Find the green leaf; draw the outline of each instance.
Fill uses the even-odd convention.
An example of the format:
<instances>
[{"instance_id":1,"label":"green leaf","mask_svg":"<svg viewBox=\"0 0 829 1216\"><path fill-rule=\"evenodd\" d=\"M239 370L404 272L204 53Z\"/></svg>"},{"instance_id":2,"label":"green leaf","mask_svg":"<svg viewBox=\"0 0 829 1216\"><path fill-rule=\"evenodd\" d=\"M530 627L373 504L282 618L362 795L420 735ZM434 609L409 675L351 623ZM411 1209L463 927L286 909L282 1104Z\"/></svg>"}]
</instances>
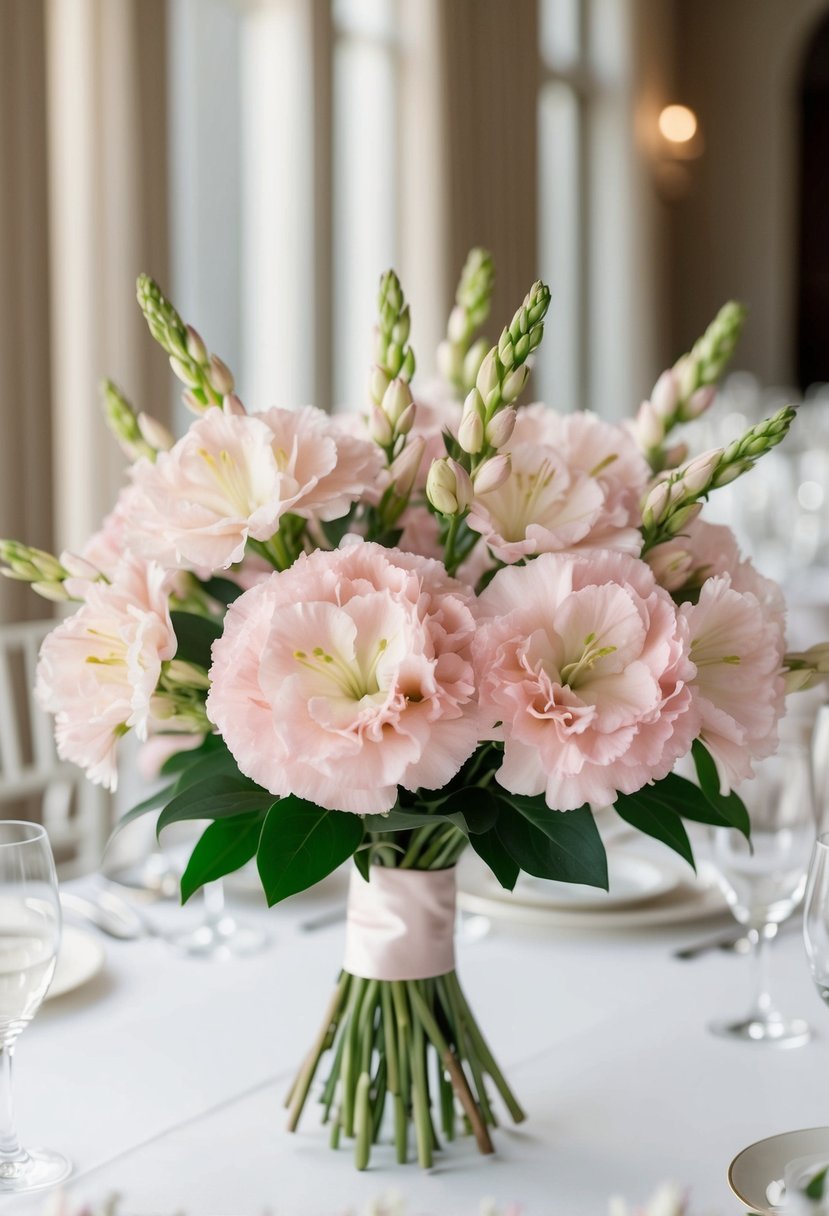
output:
<instances>
[{"instance_id":1,"label":"green leaf","mask_svg":"<svg viewBox=\"0 0 829 1216\"><path fill-rule=\"evenodd\" d=\"M176 782L175 791L177 795L195 783L222 776L233 779L243 788L254 790L261 788L257 784L240 772L234 759L228 751L213 751L198 757L194 763L181 769Z\"/></svg>"},{"instance_id":2,"label":"green leaf","mask_svg":"<svg viewBox=\"0 0 829 1216\"><path fill-rule=\"evenodd\" d=\"M489 789L472 786L453 791L447 799L440 804L437 816L454 823L468 836L487 832L494 826L498 813L498 800ZM457 822L459 816L463 823Z\"/></svg>"},{"instance_id":3,"label":"green leaf","mask_svg":"<svg viewBox=\"0 0 829 1216\"><path fill-rule=\"evenodd\" d=\"M520 872L520 867L510 854L498 835L497 827L471 835L470 842L473 849L489 868L504 889L513 891Z\"/></svg>"},{"instance_id":4,"label":"green leaf","mask_svg":"<svg viewBox=\"0 0 829 1216\"><path fill-rule=\"evenodd\" d=\"M825 1193L827 1177L829 1173L829 1167L825 1167L815 1175L804 1189L804 1193L809 1199L817 1201L823 1199Z\"/></svg>"},{"instance_id":5,"label":"green leaf","mask_svg":"<svg viewBox=\"0 0 829 1216\"><path fill-rule=\"evenodd\" d=\"M702 742L698 739L692 744L692 754L700 786L705 797L726 821L731 826L740 831L750 841L750 819L744 804L738 795L733 791L727 795L721 795L719 777L714 760Z\"/></svg>"},{"instance_id":6,"label":"green leaf","mask_svg":"<svg viewBox=\"0 0 829 1216\"><path fill-rule=\"evenodd\" d=\"M175 787L173 783L158 790L146 799L133 807L120 818L113 830L110 840L123 829L129 823L149 812L162 806L172 797Z\"/></svg>"},{"instance_id":7,"label":"green leaf","mask_svg":"<svg viewBox=\"0 0 829 1216\"><path fill-rule=\"evenodd\" d=\"M212 662L211 649L212 643L220 637L222 632L222 625L214 620L194 613L175 611L170 614L177 641L176 658L199 665L209 670Z\"/></svg>"},{"instance_id":8,"label":"green leaf","mask_svg":"<svg viewBox=\"0 0 829 1216\"><path fill-rule=\"evenodd\" d=\"M274 795L258 787L252 788L246 779L218 776L195 782L173 798L160 814L156 830L158 835L171 823L196 819L220 819L268 809L274 801Z\"/></svg>"},{"instance_id":9,"label":"green leaf","mask_svg":"<svg viewBox=\"0 0 829 1216\"><path fill-rule=\"evenodd\" d=\"M170 775L181 771L198 762L201 758L218 750L227 752L226 746L219 735L211 734L205 736L201 743L196 748L184 748L168 757L162 765L160 771L162 775Z\"/></svg>"},{"instance_id":10,"label":"green leaf","mask_svg":"<svg viewBox=\"0 0 829 1216\"><path fill-rule=\"evenodd\" d=\"M290 895L306 889L332 872L349 857L353 855L363 839L364 826L362 817L345 812L325 810L308 801L289 795L271 805L263 827L257 855L257 864L269 907Z\"/></svg>"},{"instance_id":11,"label":"green leaf","mask_svg":"<svg viewBox=\"0 0 829 1216\"><path fill-rule=\"evenodd\" d=\"M499 790L499 811L496 827L498 837L516 862L526 871L534 876L608 889L607 859L605 849L591 812L587 806L568 812L551 811L541 798L530 798Z\"/></svg>"},{"instance_id":12,"label":"green leaf","mask_svg":"<svg viewBox=\"0 0 829 1216\"><path fill-rule=\"evenodd\" d=\"M729 801L718 797L717 802L708 799L700 787L690 781L675 774L670 774L647 788L651 790L667 805L685 819L717 827L736 827L748 837L749 833L748 815L741 803L744 819L740 815L739 811L735 805L728 817L718 803Z\"/></svg>"},{"instance_id":13,"label":"green leaf","mask_svg":"<svg viewBox=\"0 0 829 1216\"><path fill-rule=\"evenodd\" d=\"M371 849L369 847L357 849L353 855L353 859L358 871L367 883L370 879L371 855Z\"/></svg>"},{"instance_id":14,"label":"green leaf","mask_svg":"<svg viewBox=\"0 0 829 1216\"><path fill-rule=\"evenodd\" d=\"M201 586L208 595L226 606L230 604L243 593L243 588L232 580L214 576L207 580L198 580Z\"/></svg>"},{"instance_id":15,"label":"green leaf","mask_svg":"<svg viewBox=\"0 0 829 1216\"><path fill-rule=\"evenodd\" d=\"M243 866L255 856L264 820L264 813L255 813L217 821L208 826L195 846L181 879L181 895L183 904L204 884L219 879Z\"/></svg>"},{"instance_id":16,"label":"green leaf","mask_svg":"<svg viewBox=\"0 0 829 1216\"><path fill-rule=\"evenodd\" d=\"M645 787L634 794L617 796L615 809L623 820L644 833L666 844L676 852L696 871L692 848L680 815L666 802L662 801L655 792L657 787Z\"/></svg>"}]
</instances>

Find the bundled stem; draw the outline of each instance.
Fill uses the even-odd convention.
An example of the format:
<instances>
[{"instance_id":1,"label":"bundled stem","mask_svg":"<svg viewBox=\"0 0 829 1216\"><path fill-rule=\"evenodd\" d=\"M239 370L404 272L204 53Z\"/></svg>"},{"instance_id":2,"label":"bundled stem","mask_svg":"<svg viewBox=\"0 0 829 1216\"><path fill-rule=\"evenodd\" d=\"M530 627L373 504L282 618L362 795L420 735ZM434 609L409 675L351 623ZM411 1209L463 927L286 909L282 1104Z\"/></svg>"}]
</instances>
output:
<instances>
[{"instance_id":1,"label":"bundled stem","mask_svg":"<svg viewBox=\"0 0 829 1216\"><path fill-rule=\"evenodd\" d=\"M441 1146L435 1124L446 1141L454 1140L458 1119L474 1136L480 1153L494 1152L489 1129L497 1124L486 1082L491 1082L516 1123L525 1117L484 1039L454 971L431 979L385 981L364 979L342 971L316 1038L287 1096L289 1130L295 1131L325 1054L330 1052L331 1066L321 1088L322 1122L331 1125L331 1147L337 1147L343 1135L352 1140L357 1169L368 1166L372 1147L381 1137L384 1111L391 1110L391 1135L398 1163L408 1162L413 1141L420 1166L428 1169ZM450 823L428 823L412 832L403 855L376 848L377 863L417 869L436 869L454 865L466 842L461 832Z\"/></svg>"}]
</instances>

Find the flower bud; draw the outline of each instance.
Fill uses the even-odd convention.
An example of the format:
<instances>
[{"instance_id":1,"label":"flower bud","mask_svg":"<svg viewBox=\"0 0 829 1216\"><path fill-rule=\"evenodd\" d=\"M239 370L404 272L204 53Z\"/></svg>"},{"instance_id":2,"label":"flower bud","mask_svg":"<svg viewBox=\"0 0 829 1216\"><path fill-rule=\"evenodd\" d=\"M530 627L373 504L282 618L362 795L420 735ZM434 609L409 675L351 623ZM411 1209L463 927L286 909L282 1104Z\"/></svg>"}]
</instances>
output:
<instances>
[{"instance_id":1,"label":"flower bud","mask_svg":"<svg viewBox=\"0 0 829 1216\"><path fill-rule=\"evenodd\" d=\"M506 402L511 402L517 399L523 389L529 375L530 368L525 364L519 366L506 377L502 386L502 399Z\"/></svg>"},{"instance_id":2,"label":"flower bud","mask_svg":"<svg viewBox=\"0 0 829 1216\"><path fill-rule=\"evenodd\" d=\"M405 345L408 339L410 331L410 313L409 306L406 304L392 328L391 333L392 340L401 346Z\"/></svg>"},{"instance_id":3,"label":"flower bud","mask_svg":"<svg viewBox=\"0 0 829 1216\"><path fill-rule=\"evenodd\" d=\"M75 578L96 581L100 578L100 571L93 565L81 556L65 550L60 554L60 562L66 573Z\"/></svg>"},{"instance_id":4,"label":"flower bud","mask_svg":"<svg viewBox=\"0 0 829 1216\"><path fill-rule=\"evenodd\" d=\"M476 379L476 386L485 402L495 391L500 389L499 361L496 351L492 348L485 357L478 372Z\"/></svg>"},{"instance_id":5,"label":"flower bud","mask_svg":"<svg viewBox=\"0 0 829 1216\"><path fill-rule=\"evenodd\" d=\"M182 393L182 400L186 407L193 413L197 415L202 415L207 407L201 402L189 388Z\"/></svg>"},{"instance_id":6,"label":"flower bud","mask_svg":"<svg viewBox=\"0 0 829 1216\"><path fill-rule=\"evenodd\" d=\"M389 476L398 496L402 498L408 498L415 484L425 449L425 439L421 436L416 436L409 440L398 456L394 459L389 468Z\"/></svg>"},{"instance_id":7,"label":"flower bud","mask_svg":"<svg viewBox=\"0 0 829 1216\"><path fill-rule=\"evenodd\" d=\"M368 420L368 428L369 434L373 441L383 447L387 447L392 442L394 435L392 425L383 410L378 405L372 405Z\"/></svg>"},{"instance_id":8,"label":"flower bud","mask_svg":"<svg viewBox=\"0 0 829 1216\"><path fill-rule=\"evenodd\" d=\"M693 568L693 559L690 553L675 546L674 542L658 545L647 553L645 560L650 566L658 583L669 592L677 591L687 582Z\"/></svg>"},{"instance_id":9,"label":"flower bud","mask_svg":"<svg viewBox=\"0 0 829 1216\"><path fill-rule=\"evenodd\" d=\"M489 349L486 339L480 337L468 350L463 360L462 372L464 384L474 384L482 363Z\"/></svg>"},{"instance_id":10,"label":"flower bud","mask_svg":"<svg viewBox=\"0 0 829 1216\"><path fill-rule=\"evenodd\" d=\"M712 487L719 488L735 480L750 467L750 464L734 463L724 463L717 471L713 480Z\"/></svg>"},{"instance_id":11,"label":"flower bud","mask_svg":"<svg viewBox=\"0 0 829 1216\"><path fill-rule=\"evenodd\" d=\"M466 341L469 325L466 311L461 305L455 305L450 314L447 326L447 336L450 343L460 344Z\"/></svg>"},{"instance_id":12,"label":"flower bud","mask_svg":"<svg viewBox=\"0 0 829 1216\"><path fill-rule=\"evenodd\" d=\"M169 360L170 366L176 377L190 389L198 387L200 382L198 373L194 370L192 366L186 363L175 355L170 355Z\"/></svg>"},{"instance_id":13,"label":"flower bud","mask_svg":"<svg viewBox=\"0 0 829 1216\"><path fill-rule=\"evenodd\" d=\"M412 403L413 399L411 391L407 383L403 380L398 378L390 382L382 398L382 410L393 427L395 427L399 419Z\"/></svg>"},{"instance_id":14,"label":"flower bud","mask_svg":"<svg viewBox=\"0 0 829 1216\"><path fill-rule=\"evenodd\" d=\"M462 449L469 454L478 454L484 447L484 425L480 414L474 408L464 412L458 432L458 441Z\"/></svg>"},{"instance_id":15,"label":"flower bud","mask_svg":"<svg viewBox=\"0 0 829 1216\"><path fill-rule=\"evenodd\" d=\"M673 445L664 452L663 457L664 467L667 469L674 469L687 460L689 452L688 443L681 442Z\"/></svg>"},{"instance_id":16,"label":"flower bud","mask_svg":"<svg viewBox=\"0 0 829 1216\"><path fill-rule=\"evenodd\" d=\"M172 658L166 665L164 671L165 682L173 687L195 688L205 690L211 686L205 669L187 661Z\"/></svg>"},{"instance_id":17,"label":"flower bud","mask_svg":"<svg viewBox=\"0 0 829 1216\"><path fill-rule=\"evenodd\" d=\"M396 436L407 435L412 429L416 418L417 406L413 400L397 421L394 429Z\"/></svg>"},{"instance_id":18,"label":"flower bud","mask_svg":"<svg viewBox=\"0 0 829 1216\"><path fill-rule=\"evenodd\" d=\"M658 379L651 393L650 402L654 412L660 419L665 420L671 419L676 411L678 400L678 389L677 380L673 370L669 369L663 372Z\"/></svg>"},{"instance_id":19,"label":"flower bud","mask_svg":"<svg viewBox=\"0 0 829 1216\"><path fill-rule=\"evenodd\" d=\"M681 358L674 366L672 370L677 386L678 400L687 401L699 386L699 368L695 359L686 355Z\"/></svg>"},{"instance_id":20,"label":"flower bud","mask_svg":"<svg viewBox=\"0 0 829 1216\"><path fill-rule=\"evenodd\" d=\"M390 378L379 364L374 364L371 369L369 376L369 393L370 399L378 405L382 402L385 393L390 383Z\"/></svg>"},{"instance_id":21,"label":"flower bud","mask_svg":"<svg viewBox=\"0 0 829 1216\"><path fill-rule=\"evenodd\" d=\"M208 361L208 353L205 345L198 331L193 327L187 324L186 329L186 350L191 359L198 365L205 365Z\"/></svg>"},{"instance_id":22,"label":"flower bud","mask_svg":"<svg viewBox=\"0 0 829 1216\"><path fill-rule=\"evenodd\" d=\"M494 448L498 449L504 446L511 438L516 424L517 412L513 407L507 407L495 414L486 427L486 440Z\"/></svg>"},{"instance_id":23,"label":"flower bud","mask_svg":"<svg viewBox=\"0 0 829 1216\"><path fill-rule=\"evenodd\" d=\"M661 521L668 507L671 489L669 483L664 480L656 483L646 494L643 506L643 522L648 526Z\"/></svg>"},{"instance_id":24,"label":"flower bud","mask_svg":"<svg viewBox=\"0 0 829 1216\"><path fill-rule=\"evenodd\" d=\"M475 473L473 480L473 484L476 494L485 494L500 488L509 477L511 472L511 457L507 452L495 456L484 462Z\"/></svg>"},{"instance_id":25,"label":"flower bud","mask_svg":"<svg viewBox=\"0 0 829 1216\"><path fill-rule=\"evenodd\" d=\"M697 389L683 406L680 412L681 421L691 421L699 417L710 408L716 396L717 389L715 385L707 385Z\"/></svg>"},{"instance_id":26,"label":"flower bud","mask_svg":"<svg viewBox=\"0 0 829 1216\"><path fill-rule=\"evenodd\" d=\"M457 488L456 480L448 462L448 458L441 458L434 461L429 470L426 483L426 495L429 501L439 513L452 515L458 511L458 500L455 492Z\"/></svg>"},{"instance_id":27,"label":"flower bud","mask_svg":"<svg viewBox=\"0 0 829 1216\"><path fill-rule=\"evenodd\" d=\"M465 366L459 347L444 339L438 346L436 355L438 371L444 380L453 383L459 379L463 373L465 377Z\"/></svg>"},{"instance_id":28,"label":"flower bud","mask_svg":"<svg viewBox=\"0 0 829 1216\"><path fill-rule=\"evenodd\" d=\"M693 460L681 470L681 480L678 484L684 485L686 497L694 497L710 485L714 473L721 460L723 453L721 447L702 454Z\"/></svg>"},{"instance_id":29,"label":"flower bud","mask_svg":"<svg viewBox=\"0 0 829 1216\"><path fill-rule=\"evenodd\" d=\"M642 402L635 420L634 427L637 439L641 448L645 451L659 448L665 438L665 428L661 417L655 408L652 402L646 400Z\"/></svg>"},{"instance_id":30,"label":"flower bud","mask_svg":"<svg viewBox=\"0 0 829 1216\"><path fill-rule=\"evenodd\" d=\"M218 356L214 355L210 359L208 377L212 388L221 396L229 395L234 390L234 378L230 370Z\"/></svg>"},{"instance_id":31,"label":"flower bud","mask_svg":"<svg viewBox=\"0 0 829 1216\"><path fill-rule=\"evenodd\" d=\"M141 434L146 443L156 451L165 451L173 447L175 441L173 435L161 422L142 412L137 417L137 423Z\"/></svg>"},{"instance_id":32,"label":"flower bud","mask_svg":"<svg viewBox=\"0 0 829 1216\"><path fill-rule=\"evenodd\" d=\"M224 396L222 408L225 414L231 416L246 416L247 412L243 403L236 393L232 393Z\"/></svg>"},{"instance_id":33,"label":"flower bud","mask_svg":"<svg viewBox=\"0 0 829 1216\"><path fill-rule=\"evenodd\" d=\"M667 529L673 537L678 534L699 515L702 509L702 504L698 502L694 502L676 512L667 523Z\"/></svg>"},{"instance_id":34,"label":"flower bud","mask_svg":"<svg viewBox=\"0 0 829 1216\"><path fill-rule=\"evenodd\" d=\"M69 600L69 595L61 583L51 582L32 582L31 589L45 599L55 602L64 602Z\"/></svg>"}]
</instances>

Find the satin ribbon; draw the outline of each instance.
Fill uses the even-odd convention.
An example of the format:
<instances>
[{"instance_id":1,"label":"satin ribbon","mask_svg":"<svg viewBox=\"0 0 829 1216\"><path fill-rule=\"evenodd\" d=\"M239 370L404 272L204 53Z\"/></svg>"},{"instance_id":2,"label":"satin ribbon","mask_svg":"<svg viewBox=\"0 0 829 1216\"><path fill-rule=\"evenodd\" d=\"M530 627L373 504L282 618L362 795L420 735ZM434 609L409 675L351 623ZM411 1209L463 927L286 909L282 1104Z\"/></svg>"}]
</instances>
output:
<instances>
[{"instance_id":1,"label":"satin ribbon","mask_svg":"<svg viewBox=\"0 0 829 1216\"><path fill-rule=\"evenodd\" d=\"M454 939L456 882L454 869L423 871L374 866L368 883L356 869L352 871L348 901L344 969L354 976L385 981L432 978L455 970Z\"/></svg>"}]
</instances>

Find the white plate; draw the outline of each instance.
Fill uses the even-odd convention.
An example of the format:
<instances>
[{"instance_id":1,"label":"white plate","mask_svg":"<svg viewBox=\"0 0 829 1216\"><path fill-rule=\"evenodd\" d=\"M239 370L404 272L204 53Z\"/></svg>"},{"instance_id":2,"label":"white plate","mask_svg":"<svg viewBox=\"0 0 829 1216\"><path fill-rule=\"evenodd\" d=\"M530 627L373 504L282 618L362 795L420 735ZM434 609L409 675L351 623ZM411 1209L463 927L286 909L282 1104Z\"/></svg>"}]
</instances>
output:
<instances>
[{"instance_id":1,"label":"white plate","mask_svg":"<svg viewBox=\"0 0 829 1216\"><path fill-rule=\"evenodd\" d=\"M754 1211L769 1216L785 1210L772 1204L767 1194L768 1186L783 1179L787 1168L802 1158L814 1158L816 1173L829 1159L829 1127L819 1127L780 1134L757 1142L742 1150L732 1162L728 1172L729 1184L736 1197Z\"/></svg>"},{"instance_id":2,"label":"white plate","mask_svg":"<svg viewBox=\"0 0 829 1216\"><path fill-rule=\"evenodd\" d=\"M700 864L698 877L669 860L659 864L672 872L677 880L670 890L642 904L591 909L571 906L567 908L526 901L520 893L511 893L503 889L488 869L474 855L465 854L458 867L458 903L463 910L509 921L545 927L576 928L642 928L691 922L725 914L728 906L717 884L713 868L704 863Z\"/></svg>"},{"instance_id":3,"label":"white plate","mask_svg":"<svg viewBox=\"0 0 829 1216\"><path fill-rule=\"evenodd\" d=\"M45 1000L57 997L74 990L92 979L103 967L105 956L104 950L98 938L83 930L71 925L64 925L55 973Z\"/></svg>"},{"instance_id":4,"label":"white plate","mask_svg":"<svg viewBox=\"0 0 829 1216\"><path fill-rule=\"evenodd\" d=\"M610 890L606 892L594 887L542 879L522 873L516 886L516 894L521 901L546 907L600 911L640 904L658 897L675 888L682 880L676 867L657 863L651 859L620 851L609 851L607 855Z\"/></svg>"}]
</instances>

